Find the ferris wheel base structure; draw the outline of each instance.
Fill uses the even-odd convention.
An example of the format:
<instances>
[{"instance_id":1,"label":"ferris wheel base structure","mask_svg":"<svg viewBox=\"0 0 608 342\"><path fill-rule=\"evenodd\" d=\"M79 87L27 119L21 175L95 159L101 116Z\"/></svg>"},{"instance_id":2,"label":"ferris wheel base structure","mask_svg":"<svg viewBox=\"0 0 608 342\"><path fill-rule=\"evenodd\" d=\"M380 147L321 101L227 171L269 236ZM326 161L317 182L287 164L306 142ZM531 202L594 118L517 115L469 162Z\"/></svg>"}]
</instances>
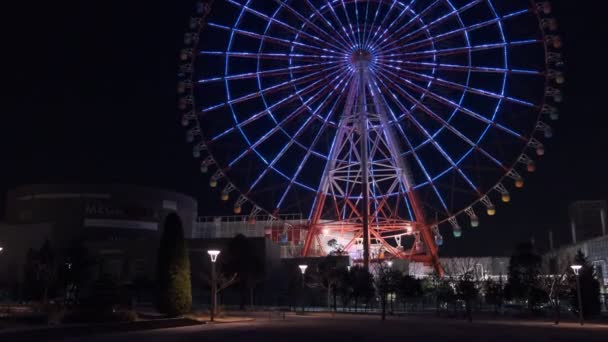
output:
<instances>
[{"instance_id":1,"label":"ferris wheel base structure","mask_svg":"<svg viewBox=\"0 0 608 342\"><path fill-rule=\"evenodd\" d=\"M425 222L425 213L416 193L410 169L402 155L401 147L393 132L395 125L390 123L385 104L381 98L381 91L372 73L375 56L371 50L361 48L352 52L350 62L353 73L353 78L323 175L311 217L309 230L303 249L303 255L307 257L316 246L317 254L323 254L323 246L327 245L335 250L349 252L368 269L371 262L385 259L386 254L402 259L413 259L431 264L439 275L444 275L438 259L437 250L433 235ZM319 234L327 236L328 241L324 244ZM416 221L401 219L408 214ZM318 224L324 219L333 223ZM402 245L408 241L409 248ZM338 237L331 240L332 235Z\"/></svg>"}]
</instances>

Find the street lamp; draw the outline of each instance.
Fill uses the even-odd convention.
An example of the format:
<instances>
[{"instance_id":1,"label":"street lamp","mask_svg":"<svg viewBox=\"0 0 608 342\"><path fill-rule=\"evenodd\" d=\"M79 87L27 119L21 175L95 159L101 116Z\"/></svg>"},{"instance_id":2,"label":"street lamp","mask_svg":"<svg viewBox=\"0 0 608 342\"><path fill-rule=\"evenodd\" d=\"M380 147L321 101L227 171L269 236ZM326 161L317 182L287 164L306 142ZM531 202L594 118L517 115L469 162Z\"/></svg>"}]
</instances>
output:
<instances>
[{"instance_id":1,"label":"street lamp","mask_svg":"<svg viewBox=\"0 0 608 342\"><path fill-rule=\"evenodd\" d=\"M301 297L302 303L302 312L304 312L304 298L305 280L305 274L306 270L308 267L308 265L303 264L298 266L300 269L302 277L302 299Z\"/></svg>"},{"instance_id":2,"label":"street lamp","mask_svg":"<svg viewBox=\"0 0 608 342\"><path fill-rule=\"evenodd\" d=\"M210 317L210 321L213 322L215 316L217 304L217 290L216 267L216 262L220 252L219 250L208 250L207 252L210 257L211 261L211 304Z\"/></svg>"},{"instance_id":3,"label":"street lamp","mask_svg":"<svg viewBox=\"0 0 608 342\"><path fill-rule=\"evenodd\" d=\"M389 268L392 268L393 264L393 262L394 261L391 260L387 261L387 264Z\"/></svg>"},{"instance_id":4,"label":"street lamp","mask_svg":"<svg viewBox=\"0 0 608 342\"><path fill-rule=\"evenodd\" d=\"M584 324L583 317L582 298L580 284L579 272L583 265L579 265L575 264L570 266L575 274L576 278L577 292L578 301L579 313L579 321L582 326Z\"/></svg>"}]
</instances>

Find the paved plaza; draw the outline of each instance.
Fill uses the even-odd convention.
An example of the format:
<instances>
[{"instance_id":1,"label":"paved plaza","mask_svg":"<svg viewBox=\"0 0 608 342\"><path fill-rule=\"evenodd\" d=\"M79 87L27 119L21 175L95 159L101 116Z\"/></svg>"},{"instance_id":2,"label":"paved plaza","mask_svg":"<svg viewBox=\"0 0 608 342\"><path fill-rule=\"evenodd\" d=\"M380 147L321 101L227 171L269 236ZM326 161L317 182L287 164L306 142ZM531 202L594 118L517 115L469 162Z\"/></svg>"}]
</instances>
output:
<instances>
[{"instance_id":1,"label":"paved plaza","mask_svg":"<svg viewBox=\"0 0 608 342\"><path fill-rule=\"evenodd\" d=\"M236 323L210 324L178 328L151 330L126 333L79 337L62 340L95 342L100 341L126 342L141 341L152 342L229 341L252 342L256 341L275 342L318 342L329 341L333 342L346 341L352 342L361 341L413 341L417 340L434 341L608 341L608 326L589 324L582 327L574 323L563 323L558 326L546 322L515 320L480 320L470 323L461 319L439 318L432 316L405 317L401 318L391 317L386 321L381 321L378 316L312 314L301 316L290 314L283 320L279 317L258 316L255 320Z\"/></svg>"}]
</instances>

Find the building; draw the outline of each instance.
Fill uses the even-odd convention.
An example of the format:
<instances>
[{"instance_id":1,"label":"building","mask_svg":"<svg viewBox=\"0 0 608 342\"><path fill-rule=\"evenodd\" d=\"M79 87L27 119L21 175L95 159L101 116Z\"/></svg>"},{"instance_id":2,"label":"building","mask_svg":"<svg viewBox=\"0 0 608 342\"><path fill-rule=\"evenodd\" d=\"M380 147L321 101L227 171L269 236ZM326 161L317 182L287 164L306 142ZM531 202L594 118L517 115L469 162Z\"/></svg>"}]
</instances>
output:
<instances>
[{"instance_id":1,"label":"building","mask_svg":"<svg viewBox=\"0 0 608 342\"><path fill-rule=\"evenodd\" d=\"M570 226L571 228L572 242L582 241L605 235L608 233L606 225L607 205L605 200L595 200L593 201L577 201L572 203L569 207Z\"/></svg>"},{"instance_id":2,"label":"building","mask_svg":"<svg viewBox=\"0 0 608 342\"><path fill-rule=\"evenodd\" d=\"M4 248L0 257L0 281L6 283L21 282L23 266L29 249L39 249L47 239L60 260L70 246L79 243L85 244L91 252L100 257L101 262L99 272L108 273L121 280L127 281L139 276L152 275L154 270L154 262L159 239L166 216L173 211L181 217L186 237L191 237L197 218L197 203L195 199L185 195L153 188L127 185L77 185L28 185L9 191L7 195L5 221L0 226L0 244Z\"/></svg>"}]
</instances>

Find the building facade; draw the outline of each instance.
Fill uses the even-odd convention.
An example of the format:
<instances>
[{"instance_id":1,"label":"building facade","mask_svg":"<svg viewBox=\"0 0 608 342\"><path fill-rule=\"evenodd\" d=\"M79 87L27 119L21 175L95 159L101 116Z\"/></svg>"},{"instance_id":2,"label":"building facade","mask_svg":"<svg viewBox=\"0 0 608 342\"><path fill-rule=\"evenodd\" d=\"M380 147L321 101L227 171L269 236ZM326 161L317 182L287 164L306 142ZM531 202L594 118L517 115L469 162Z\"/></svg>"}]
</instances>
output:
<instances>
[{"instance_id":1,"label":"building facade","mask_svg":"<svg viewBox=\"0 0 608 342\"><path fill-rule=\"evenodd\" d=\"M169 213L176 212L182 219L185 237L191 237L197 218L197 201L191 197L181 194L153 188L127 185L27 185L8 192L5 222L0 225L0 244L4 248L0 257L0 282L12 283L21 281L23 267L28 250L40 248L47 239L57 255L57 263L74 244L84 244L90 252L98 256L100 261L99 272L108 273L120 280L128 280L153 273L159 236L162 232L164 220Z\"/></svg>"}]
</instances>

